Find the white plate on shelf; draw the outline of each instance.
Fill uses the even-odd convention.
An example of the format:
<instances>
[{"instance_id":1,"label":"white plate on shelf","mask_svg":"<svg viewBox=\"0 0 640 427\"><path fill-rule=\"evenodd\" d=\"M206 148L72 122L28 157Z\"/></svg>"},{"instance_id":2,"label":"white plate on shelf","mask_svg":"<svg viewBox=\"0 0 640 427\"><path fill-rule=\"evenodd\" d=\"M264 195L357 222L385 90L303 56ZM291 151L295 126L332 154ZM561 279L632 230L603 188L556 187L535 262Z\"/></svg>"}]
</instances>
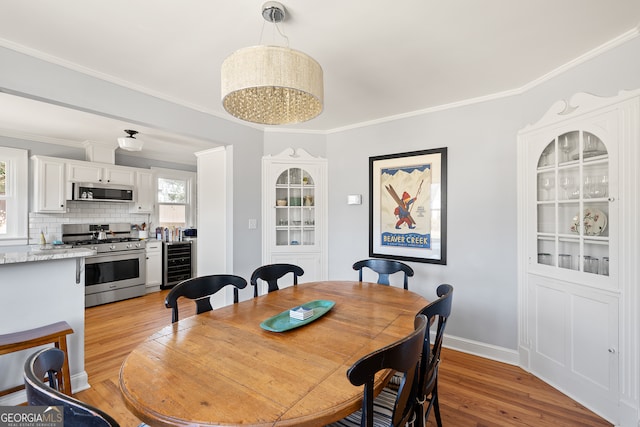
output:
<instances>
[{"instance_id":1,"label":"white plate on shelf","mask_svg":"<svg viewBox=\"0 0 640 427\"><path fill-rule=\"evenodd\" d=\"M583 212L584 236L599 236L605 231L607 224L607 217L603 212L595 208L585 208ZM574 233L579 233L580 221L580 217L577 213L573 218L570 227L570 231Z\"/></svg>"}]
</instances>

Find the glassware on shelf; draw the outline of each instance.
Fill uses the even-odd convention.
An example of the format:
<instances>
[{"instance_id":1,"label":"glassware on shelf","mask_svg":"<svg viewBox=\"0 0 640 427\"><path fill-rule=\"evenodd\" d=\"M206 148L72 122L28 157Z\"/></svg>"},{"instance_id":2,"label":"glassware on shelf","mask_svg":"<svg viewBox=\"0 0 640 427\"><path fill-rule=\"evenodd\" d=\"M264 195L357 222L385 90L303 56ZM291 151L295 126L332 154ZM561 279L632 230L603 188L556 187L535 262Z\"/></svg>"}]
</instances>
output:
<instances>
[{"instance_id":1,"label":"glassware on shelf","mask_svg":"<svg viewBox=\"0 0 640 427\"><path fill-rule=\"evenodd\" d=\"M551 142L543 151L541 155L539 160L538 167L545 167L554 164L553 152L554 150L553 146L553 142Z\"/></svg>"},{"instance_id":2,"label":"glassware on shelf","mask_svg":"<svg viewBox=\"0 0 640 427\"><path fill-rule=\"evenodd\" d=\"M549 253L538 253L538 263L540 264L551 265L551 254Z\"/></svg>"},{"instance_id":3,"label":"glassware on shelf","mask_svg":"<svg viewBox=\"0 0 640 427\"><path fill-rule=\"evenodd\" d=\"M584 177L584 198L602 198L607 197L608 193L608 175L592 175Z\"/></svg>"},{"instance_id":4,"label":"glassware on shelf","mask_svg":"<svg viewBox=\"0 0 640 427\"><path fill-rule=\"evenodd\" d=\"M605 173L605 175L601 175L597 177L596 178L596 182L595 184L597 188L597 197L599 197L603 198L608 196L608 177Z\"/></svg>"},{"instance_id":5,"label":"glassware on shelf","mask_svg":"<svg viewBox=\"0 0 640 427\"><path fill-rule=\"evenodd\" d=\"M597 274L598 274L599 270L599 258L586 255L584 257L583 271L588 273Z\"/></svg>"},{"instance_id":6,"label":"glassware on shelf","mask_svg":"<svg viewBox=\"0 0 640 427\"><path fill-rule=\"evenodd\" d=\"M541 187L545 190L545 195L544 200L553 200L553 195L552 191L554 187L555 183L554 178L549 176L543 176L540 183Z\"/></svg>"},{"instance_id":7,"label":"glassware on shelf","mask_svg":"<svg viewBox=\"0 0 640 427\"><path fill-rule=\"evenodd\" d=\"M583 192L584 198L593 198L595 193L594 191L595 185L595 178L592 176L585 176L584 179L583 187L584 191Z\"/></svg>"},{"instance_id":8,"label":"glassware on shelf","mask_svg":"<svg viewBox=\"0 0 640 427\"><path fill-rule=\"evenodd\" d=\"M585 132L584 135L584 146L583 153L586 158L592 155L598 151L598 143L599 139L595 135Z\"/></svg>"},{"instance_id":9,"label":"glassware on shelf","mask_svg":"<svg viewBox=\"0 0 640 427\"><path fill-rule=\"evenodd\" d=\"M562 135L558 139L558 146L560 150L564 153L564 161L571 161L570 154L575 148L575 144L573 136L573 133L567 133Z\"/></svg>"},{"instance_id":10,"label":"glassware on shelf","mask_svg":"<svg viewBox=\"0 0 640 427\"><path fill-rule=\"evenodd\" d=\"M301 183L301 169L297 168L291 168L290 171L290 184L295 185L300 185Z\"/></svg>"},{"instance_id":11,"label":"glassware on shelf","mask_svg":"<svg viewBox=\"0 0 640 427\"><path fill-rule=\"evenodd\" d=\"M285 171L280 174L276 182L276 185L284 185L288 184L288 174L286 169Z\"/></svg>"},{"instance_id":12,"label":"glassware on shelf","mask_svg":"<svg viewBox=\"0 0 640 427\"><path fill-rule=\"evenodd\" d=\"M602 260L602 265L601 274L607 276L609 275L609 257L603 257Z\"/></svg>"},{"instance_id":13,"label":"glassware on shelf","mask_svg":"<svg viewBox=\"0 0 640 427\"><path fill-rule=\"evenodd\" d=\"M579 197L579 189L576 188L574 177L570 175L565 175L560 177L559 185L563 190L563 195L564 199L574 199Z\"/></svg>"},{"instance_id":14,"label":"glassware on shelf","mask_svg":"<svg viewBox=\"0 0 640 427\"><path fill-rule=\"evenodd\" d=\"M572 256L569 254L559 254L558 257L558 265L560 268L571 269L572 269Z\"/></svg>"}]
</instances>

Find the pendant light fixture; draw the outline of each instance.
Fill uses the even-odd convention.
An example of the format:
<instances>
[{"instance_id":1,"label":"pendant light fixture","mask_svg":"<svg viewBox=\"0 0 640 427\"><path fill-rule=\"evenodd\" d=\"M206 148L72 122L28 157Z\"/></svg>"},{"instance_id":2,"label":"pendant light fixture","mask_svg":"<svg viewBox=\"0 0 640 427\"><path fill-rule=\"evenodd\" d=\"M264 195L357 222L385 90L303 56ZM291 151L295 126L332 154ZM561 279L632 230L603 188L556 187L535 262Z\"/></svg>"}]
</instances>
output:
<instances>
[{"instance_id":1,"label":"pendant light fixture","mask_svg":"<svg viewBox=\"0 0 640 427\"><path fill-rule=\"evenodd\" d=\"M119 137L118 140L119 147L127 151L141 151L143 146L144 142L138 139L136 139L134 135L138 134L138 132L134 130L124 130L129 135L125 137Z\"/></svg>"},{"instance_id":2,"label":"pendant light fixture","mask_svg":"<svg viewBox=\"0 0 640 427\"><path fill-rule=\"evenodd\" d=\"M226 58L221 67L221 76L222 102L225 110L235 117L250 122L269 125L279 125L303 122L312 119L321 113L323 108L323 73L320 64L304 53L287 47L260 45L240 49ZM279 32L278 23L285 19L285 10L283 5L277 2L269 1L262 6L262 15L266 21L274 24Z\"/></svg>"}]
</instances>

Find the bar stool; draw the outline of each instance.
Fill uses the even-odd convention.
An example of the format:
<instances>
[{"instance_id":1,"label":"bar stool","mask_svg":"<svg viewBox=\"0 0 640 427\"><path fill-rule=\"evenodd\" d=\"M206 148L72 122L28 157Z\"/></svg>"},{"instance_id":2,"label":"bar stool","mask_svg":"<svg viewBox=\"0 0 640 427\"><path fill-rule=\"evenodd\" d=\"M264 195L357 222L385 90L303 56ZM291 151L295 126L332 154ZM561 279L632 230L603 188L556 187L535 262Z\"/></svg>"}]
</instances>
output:
<instances>
[{"instance_id":1,"label":"bar stool","mask_svg":"<svg viewBox=\"0 0 640 427\"><path fill-rule=\"evenodd\" d=\"M31 348L53 343L55 347L61 350L65 353L65 360L62 369L62 384L59 385L59 390L67 395L71 396L71 386L66 336L74 332L68 323L64 321L54 323L33 329L0 335L0 355L3 355ZM9 389L0 391L0 396L4 396L24 389L24 385L20 385Z\"/></svg>"}]
</instances>

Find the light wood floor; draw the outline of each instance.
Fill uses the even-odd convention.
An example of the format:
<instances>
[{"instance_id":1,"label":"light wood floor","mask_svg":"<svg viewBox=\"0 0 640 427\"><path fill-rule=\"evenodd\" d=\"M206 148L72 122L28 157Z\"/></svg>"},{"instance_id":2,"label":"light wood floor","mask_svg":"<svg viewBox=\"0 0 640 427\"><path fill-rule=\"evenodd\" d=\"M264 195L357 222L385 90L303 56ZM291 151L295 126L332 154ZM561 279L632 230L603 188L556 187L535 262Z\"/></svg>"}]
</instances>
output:
<instances>
[{"instance_id":1,"label":"light wood floor","mask_svg":"<svg viewBox=\"0 0 640 427\"><path fill-rule=\"evenodd\" d=\"M532 426L612 426L610 424L540 380L517 367L450 350L445 349L440 367L439 385L440 401L443 424L447 427ZM75 394L77 398L100 408L114 417L122 427L136 426L141 422L128 411L121 397L118 386L119 368L126 355L139 343L154 332L171 322L171 311L164 307L164 298L168 290L138 298L86 309L85 366L92 388ZM195 305L189 300L180 306L181 318L195 314ZM435 426L432 414L428 426Z\"/></svg>"}]
</instances>

